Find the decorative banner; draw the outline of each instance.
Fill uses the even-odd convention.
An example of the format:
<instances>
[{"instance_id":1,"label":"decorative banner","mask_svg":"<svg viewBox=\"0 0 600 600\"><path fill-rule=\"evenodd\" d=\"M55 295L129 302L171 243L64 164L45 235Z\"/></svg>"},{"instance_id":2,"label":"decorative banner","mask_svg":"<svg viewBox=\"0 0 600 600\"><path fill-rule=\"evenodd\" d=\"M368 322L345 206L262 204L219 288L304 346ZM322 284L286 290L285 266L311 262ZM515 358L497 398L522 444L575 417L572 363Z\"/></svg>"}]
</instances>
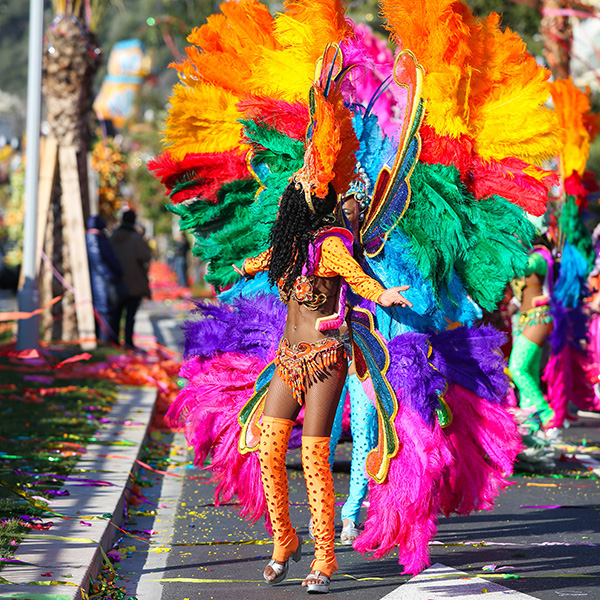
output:
<instances>
[{"instance_id":1,"label":"decorative banner","mask_svg":"<svg viewBox=\"0 0 600 600\"><path fill-rule=\"evenodd\" d=\"M108 73L104 80L100 91L94 103L94 109L99 119L112 121L115 127L122 127L127 119L133 113L133 104L144 78L150 74L151 61L141 41L133 39L117 42L111 51L108 63Z\"/></svg>"}]
</instances>

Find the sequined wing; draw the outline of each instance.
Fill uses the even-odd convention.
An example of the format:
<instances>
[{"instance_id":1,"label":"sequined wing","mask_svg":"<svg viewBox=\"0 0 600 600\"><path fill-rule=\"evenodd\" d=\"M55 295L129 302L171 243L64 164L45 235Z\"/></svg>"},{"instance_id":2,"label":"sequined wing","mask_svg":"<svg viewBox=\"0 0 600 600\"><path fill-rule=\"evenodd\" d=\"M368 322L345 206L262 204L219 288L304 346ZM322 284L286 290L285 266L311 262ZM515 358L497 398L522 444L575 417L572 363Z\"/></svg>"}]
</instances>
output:
<instances>
[{"instance_id":1,"label":"sequined wing","mask_svg":"<svg viewBox=\"0 0 600 600\"><path fill-rule=\"evenodd\" d=\"M396 57L393 74L396 84L400 87L406 89L407 99L404 115L400 128L398 148L393 160L387 161L380 170L374 189L373 197L360 230L360 239L368 257L376 256L382 249L390 232L394 229L408 208L411 198L410 177L420 153L421 141L418 133L424 114L424 103L421 96L423 77L423 70L412 53L406 49Z\"/></svg>"},{"instance_id":2,"label":"sequined wing","mask_svg":"<svg viewBox=\"0 0 600 600\"><path fill-rule=\"evenodd\" d=\"M390 364L388 351L384 340L375 328L373 316L368 310L361 308L354 308L349 319L352 333L353 353L357 375L362 382L370 378L375 394L376 405L378 416L378 446L367 455L366 468L368 475L378 483L384 482L387 476L390 460L398 453L400 446L394 425L394 421L398 410L397 398L391 386L386 377L386 373Z\"/></svg>"}]
</instances>

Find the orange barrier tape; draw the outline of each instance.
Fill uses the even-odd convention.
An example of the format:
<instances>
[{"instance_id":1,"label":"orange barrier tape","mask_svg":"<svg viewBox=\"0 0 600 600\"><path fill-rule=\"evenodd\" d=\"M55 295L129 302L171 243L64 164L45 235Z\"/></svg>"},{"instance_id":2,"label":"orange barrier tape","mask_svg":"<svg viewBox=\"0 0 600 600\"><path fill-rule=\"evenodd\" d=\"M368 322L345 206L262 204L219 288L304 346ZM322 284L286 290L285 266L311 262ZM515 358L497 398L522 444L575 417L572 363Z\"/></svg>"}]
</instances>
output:
<instances>
[{"instance_id":1,"label":"orange barrier tape","mask_svg":"<svg viewBox=\"0 0 600 600\"><path fill-rule=\"evenodd\" d=\"M62 299L62 295L61 295L54 298L42 307L31 312L16 311L10 312L6 312L0 313L0 322L15 320L21 320L28 319L36 315L40 314L47 308L57 303Z\"/></svg>"}]
</instances>

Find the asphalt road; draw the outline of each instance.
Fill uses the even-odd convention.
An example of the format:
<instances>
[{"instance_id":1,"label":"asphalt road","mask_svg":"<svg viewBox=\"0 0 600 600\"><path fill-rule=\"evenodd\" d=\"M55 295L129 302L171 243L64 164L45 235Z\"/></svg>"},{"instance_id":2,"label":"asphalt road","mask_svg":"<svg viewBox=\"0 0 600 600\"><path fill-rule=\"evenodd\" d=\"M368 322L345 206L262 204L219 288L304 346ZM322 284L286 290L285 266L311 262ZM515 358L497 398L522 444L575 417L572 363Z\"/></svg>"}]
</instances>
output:
<instances>
[{"instance_id":1,"label":"asphalt road","mask_svg":"<svg viewBox=\"0 0 600 600\"><path fill-rule=\"evenodd\" d=\"M600 599L600 470L591 478L589 467L600 467L600 453L592 449L600 445L600 421L588 420L577 424L564 433L564 441L579 444L585 440L587 450L564 447L556 449L557 467L544 473L523 473L513 478L514 483L500 498L494 510L463 517L441 518L437 535L431 547L431 562L439 566L415 580L402 575L394 555L379 561L368 560L347 547L337 546L339 570L334 577L331 590L332 596L364 600L441 600L445 598L537 598L541 600L572 598ZM265 600L307 597L299 582L308 574L313 545L307 541L302 562L291 565L288 579L280 585L268 586L262 579L262 571L270 556L271 546L263 524L249 525L239 517L235 505L215 507L212 501L213 486L188 478L203 474L185 467L184 449L179 446L180 466L173 466L177 473L187 474L185 479L155 477L155 486L144 491L150 501L157 504L157 516L139 517L135 527L158 530L149 552L138 543L139 550L121 563L121 570L130 592L137 593L139 600ZM292 521L306 540L309 512L297 449L288 454ZM334 476L339 511L348 488L350 443L339 445ZM432 576L428 581L420 582L429 572ZM575 453L587 463L572 457Z\"/></svg>"}]
</instances>

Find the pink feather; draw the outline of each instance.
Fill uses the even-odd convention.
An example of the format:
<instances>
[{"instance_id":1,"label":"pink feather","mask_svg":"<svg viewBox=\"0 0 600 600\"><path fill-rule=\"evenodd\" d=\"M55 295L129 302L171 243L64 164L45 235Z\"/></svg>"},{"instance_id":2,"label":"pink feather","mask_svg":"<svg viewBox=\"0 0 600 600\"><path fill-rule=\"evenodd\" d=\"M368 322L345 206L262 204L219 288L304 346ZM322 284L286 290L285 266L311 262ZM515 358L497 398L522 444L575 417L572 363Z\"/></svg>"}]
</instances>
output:
<instances>
[{"instance_id":1,"label":"pink feather","mask_svg":"<svg viewBox=\"0 0 600 600\"><path fill-rule=\"evenodd\" d=\"M568 406L571 401L578 409L589 410L600 410L600 402L596 396L587 373L590 369L590 357L575 350L570 344L566 343L559 353L552 354L545 367L542 379L547 385L547 399L550 406L554 411L555 415L548 425L550 427L561 427L568 415Z\"/></svg>"},{"instance_id":2,"label":"pink feather","mask_svg":"<svg viewBox=\"0 0 600 600\"><path fill-rule=\"evenodd\" d=\"M373 558L379 558L398 547L399 562L404 568L403 573L417 574L429 564L429 542L436 535L438 513L468 514L474 510L489 509L498 495L509 483L507 477L511 474L516 456L522 449L516 426L510 414L499 405L489 402L460 386L451 385L445 396L453 415L453 422L443 430L437 422L432 429L425 424L417 413L400 404L395 424L401 448L390 464L387 480L383 484L369 483L370 503L364 530L354 544L356 550L363 553L373 552Z\"/></svg>"},{"instance_id":3,"label":"pink feather","mask_svg":"<svg viewBox=\"0 0 600 600\"><path fill-rule=\"evenodd\" d=\"M377 484L371 481L369 485L370 503L364 530L353 545L356 550L363 553L372 552L374 558L380 558L398 547L399 562L404 568L403 573L416 574L429 564L429 542L435 535L440 508L438 492L443 470L454 460L442 442L441 428L437 427L433 430L425 425L418 414L404 406L400 406L395 426L402 447L398 454L391 462L387 479L383 484Z\"/></svg>"},{"instance_id":4,"label":"pink feather","mask_svg":"<svg viewBox=\"0 0 600 600\"><path fill-rule=\"evenodd\" d=\"M513 464L522 447L516 425L511 415L501 406L482 399L473 393L458 385L451 385L446 394L445 398L453 414L453 419L450 425L443 430L447 450L453 457L451 467L445 471L443 482L440 490L442 509L447 517L450 513L469 514L473 511L493 508L494 499L510 484L507 477L512 474Z\"/></svg>"},{"instance_id":5,"label":"pink feather","mask_svg":"<svg viewBox=\"0 0 600 600\"><path fill-rule=\"evenodd\" d=\"M188 442L194 449L196 465L203 464L208 455L212 455L212 462L203 468L212 472L211 482L218 482L215 492L215 505L228 502L236 497L240 505L240 514L245 518L254 522L266 513L266 505L261 482L260 467L256 453L242 455L237 451L240 432L238 413L254 392L254 383L267 364L259 358L236 353L224 353L206 361L195 357L184 362L179 374L190 382L179 394L166 415L167 422L182 424Z\"/></svg>"}]
</instances>

